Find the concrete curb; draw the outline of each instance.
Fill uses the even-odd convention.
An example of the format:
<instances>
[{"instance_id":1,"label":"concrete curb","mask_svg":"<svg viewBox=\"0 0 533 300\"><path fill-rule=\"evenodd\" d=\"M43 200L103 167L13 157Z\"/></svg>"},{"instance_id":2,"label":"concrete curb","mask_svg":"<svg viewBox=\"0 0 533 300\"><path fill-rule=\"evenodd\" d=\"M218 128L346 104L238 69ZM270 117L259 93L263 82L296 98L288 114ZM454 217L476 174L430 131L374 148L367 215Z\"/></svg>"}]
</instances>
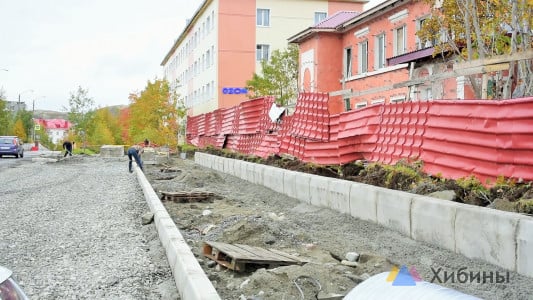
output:
<instances>
[{"instance_id":1,"label":"concrete curb","mask_svg":"<svg viewBox=\"0 0 533 300\"><path fill-rule=\"evenodd\" d=\"M357 218L377 223L401 233L417 241L423 241L450 250L467 257L479 259L526 276L533 277L533 260L530 256L533 251L533 218L513 213L459 203L382 188L364 184L285 170L277 168L196 152L195 162L205 167L213 168L224 173L241 168L240 177L245 180L263 185L281 193L312 205L330 208Z\"/></svg>"},{"instance_id":2,"label":"concrete curb","mask_svg":"<svg viewBox=\"0 0 533 300\"><path fill-rule=\"evenodd\" d=\"M219 300L221 299L217 292L200 265L170 216L157 195L141 170L134 163L134 166L138 181L143 191L146 201L152 213L154 213L154 220L160 240L165 250L181 299L188 300L204 299L209 300Z\"/></svg>"}]
</instances>

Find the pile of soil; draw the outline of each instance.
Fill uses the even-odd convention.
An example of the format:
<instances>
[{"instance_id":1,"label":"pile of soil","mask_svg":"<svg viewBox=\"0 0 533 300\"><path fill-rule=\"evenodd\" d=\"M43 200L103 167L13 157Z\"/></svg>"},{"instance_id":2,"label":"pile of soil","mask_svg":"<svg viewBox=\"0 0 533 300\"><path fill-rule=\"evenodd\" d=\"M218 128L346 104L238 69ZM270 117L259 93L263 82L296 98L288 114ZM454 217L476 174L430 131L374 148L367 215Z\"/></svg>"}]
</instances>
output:
<instances>
[{"instance_id":1,"label":"pile of soil","mask_svg":"<svg viewBox=\"0 0 533 300\"><path fill-rule=\"evenodd\" d=\"M164 192L209 192L217 194L207 202L181 203L165 200L164 205L222 299L314 299L337 295L339 300L358 284L371 276L392 270L392 266L410 265L416 267L422 278L429 281L433 274L431 268L445 267L450 270L465 266L477 270L504 270L482 262L474 262L452 252L414 241L392 230L327 209L308 205L259 185L252 184L235 177L196 165L193 161L175 158L163 165L145 165L145 174L159 196ZM261 265L247 264L243 272L237 272L215 263L203 255L204 240L232 244L240 244L281 251L296 257L302 261L302 265L271 267ZM512 285L463 285L448 283L443 285L483 298L497 297L518 299L530 292L527 287L530 279L513 273ZM349 253L358 253L357 266L350 266L343 262Z\"/></svg>"},{"instance_id":2,"label":"pile of soil","mask_svg":"<svg viewBox=\"0 0 533 300\"><path fill-rule=\"evenodd\" d=\"M209 147L201 150L210 154L253 162L306 173L358 182L390 189L399 190L422 195L428 195L443 191L452 191L454 196L450 200L461 203L520 213L533 216L533 182L525 182L520 179L512 179L500 178L494 183L482 183L473 176L456 180L444 178L440 176L422 173L422 163L400 161L394 166L389 166L376 163L369 163L365 161L358 161L341 165L320 165L303 162L293 157L273 155L265 159L255 156L250 156L215 148Z\"/></svg>"}]
</instances>

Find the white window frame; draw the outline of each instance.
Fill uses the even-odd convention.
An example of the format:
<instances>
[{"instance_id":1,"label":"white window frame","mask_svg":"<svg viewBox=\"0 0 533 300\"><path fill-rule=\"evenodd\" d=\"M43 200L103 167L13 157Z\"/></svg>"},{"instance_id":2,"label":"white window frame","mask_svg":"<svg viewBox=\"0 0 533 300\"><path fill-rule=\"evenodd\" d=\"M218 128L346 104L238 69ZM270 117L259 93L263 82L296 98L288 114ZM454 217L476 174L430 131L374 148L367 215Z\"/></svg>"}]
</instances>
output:
<instances>
[{"instance_id":1,"label":"white window frame","mask_svg":"<svg viewBox=\"0 0 533 300\"><path fill-rule=\"evenodd\" d=\"M315 25L321 22L327 18L327 12L315 12L314 15L314 23Z\"/></svg>"},{"instance_id":2,"label":"white window frame","mask_svg":"<svg viewBox=\"0 0 533 300\"><path fill-rule=\"evenodd\" d=\"M270 9L258 8L257 7L256 24L259 27L270 27Z\"/></svg>"},{"instance_id":3,"label":"white window frame","mask_svg":"<svg viewBox=\"0 0 533 300\"><path fill-rule=\"evenodd\" d=\"M344 78L348 78L352 76L353 55L352 51L352 47L347 47L344 49L343 68L343 74Z\"/></svg>"},{"instance_id":4,"label":"white window frame","mask_svg":"<svg viewBox=\"0 0 533 300\"><path fill-rule=\"evenodd\" d=\"M363 74L368 72L368 40L366 40L359 43L358 44L358 74Z\"/></svg>"},{"instance_id":5,"label":"white window frame","mask_svg":"<svg viewBox=\"0 0 533 300\"><path fill-rule=\"evenodd\" d=\"M381 33L383 34L376 35L375 39L374 62L374 70L378 70L386 67L386 38L385 33ZM382 38L382 43L380 46L380 41Z\"/></svg>"},{"instance_id":6,"label":"white window frame","mask_svg":"<svg viewBox=\"0 0 533 300\"><path fill-rule=\"evenodd\" d=\"M396 96L391 96L390 99L390 103L395 103L404 102L406 98L405 95L400 95Z\"/></svg>"},{"instance_id":7,"label":"white window frame","mask_svg":"<svg viewBox=\"0 0 533 300\"><path fill-rule=\"evenodd\" d=\"M256 61L269 60L270 54L270 45L266 44L257 44L256 47Z\"/></svg>"},{"instance_id":8,"label":"white window frame","mask_svg":"<svg viewBox=\"0 0 533 300\"><path fill-rule=\"evenodd\" d=\"M381 99L376 99L371 101L371 105L385 104L383 103L385 103L385 99L383 98L379 98Z\"/></svg>"},{"instance_id":9,"label":"white window frame","mask_svg":"<svg viewBox=\"0 0 533 300\"><path fill-rule=\"evenodd\" d=\"M364 101L356 103L355 108L358 109L363 108L367 106L367 101Z\"/></svg>"},{"instance_id":10,"label":"white window frame","mask_svg":"<svg viewBox=\"0 0 533 300\"><path fill-rule=\"evenodd\" d=\"M404 54L407 52L407 47L406 43L407 29L405 24L401 26L394 29L394 56L396 56ZM402 32L402 36L400 37L398 36L400 32Z\"/></svg>"}]
</instances>

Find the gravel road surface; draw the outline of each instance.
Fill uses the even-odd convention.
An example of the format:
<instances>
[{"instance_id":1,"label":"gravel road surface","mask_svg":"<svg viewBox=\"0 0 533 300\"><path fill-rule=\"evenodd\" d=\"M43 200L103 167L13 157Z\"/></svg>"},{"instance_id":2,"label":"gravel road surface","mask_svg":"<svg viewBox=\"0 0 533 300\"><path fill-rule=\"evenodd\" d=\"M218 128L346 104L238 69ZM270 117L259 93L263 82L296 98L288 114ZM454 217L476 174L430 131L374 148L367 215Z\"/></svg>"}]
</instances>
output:
<instances>
[{"instance_id":1,"label":"gravel road surface","mask_svg":"<svg viewBox=\"0 0 533 300\"><path fill-rule=\"evenodd\" d=\"M127 172L127 159L104 159L97 157L75 156L57 162L45 163L41 162L25 163L0 169L0 264L14 271L16 277L31 299L179 299L170 269L153 224L141 226L141 217L148 209L135 175ZM223 299L300 299L289 297L297 294L289 279L299 275L309 274L320 279L323 286L332 291L346 293L364 273L368 275L390 270L390 263L415 266L424 280L432 279L431 267L444 269L450 272L466 267L467 271L506 272L502 269L480 261L467 259L452 252L414 241L394 231L326 209L311 207L262 187L196 165L190 161L177 160L180 171L173 179L157 180L156 190L203 190L215 192L223 198L211 203L185 204L169 203L167 208L195 253L200 252L202 240L216 240L277 248L312 259L313 263L302 266L283 267L271 270L262 269L241 274L222 269L204 267ZM443 285L486 299L533 299L533 279L511 272L509 283L447 283ZM353 271L339 264L330 254L342 257L349 251L355 251L369 258L369 262L363 263ZM147 174L153 179L169 176L160 172L161 166L147 166ZM207 235L200 235L197 228L206 228L202 225L214 225ZM210 261L198 254L199 259L206 265ZM212 214L204 215L204 210L210 210Z\"/></svg>"},{"instance_id":2,"label":"gravel road surface","mask_svg":"<svg viewBox=\"0 0 533 300\"><path fill-rule=\"evenodd\" d=\"M135 175L127 171L127 158L115 159L104 159L96 157L74 156L55 162L40 162L26 163L0 170L0 264L12 270L16 278L31 299L178 299L177 290L154 224L141 225L141 215L149 210Z\"/></svg>"}]
</instances>

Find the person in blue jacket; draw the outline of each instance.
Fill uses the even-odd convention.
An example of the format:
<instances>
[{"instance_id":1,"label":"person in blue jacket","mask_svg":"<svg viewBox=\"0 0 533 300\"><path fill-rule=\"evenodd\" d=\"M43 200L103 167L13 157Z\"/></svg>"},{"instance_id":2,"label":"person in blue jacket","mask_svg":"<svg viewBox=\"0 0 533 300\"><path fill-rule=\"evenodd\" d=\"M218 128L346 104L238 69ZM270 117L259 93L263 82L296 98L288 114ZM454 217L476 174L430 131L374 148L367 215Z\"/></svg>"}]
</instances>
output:
<instances>
[{"instance_id":1,"label":"person in blue jacket","mask_svg":"<svg viewBox=\"0 0 533 300\"><path fill-rule=\"evenodd\" d=\"M134 158L139 168L144 172L143 164L140 155L144 152L144 148L142 146L138 145L133 145L128 149L127 153L129 160L129 172L132 173L133 171L132 164ZM146 147L149 143L148 139L144 141Z\"/></svg>"}]
</instances>

